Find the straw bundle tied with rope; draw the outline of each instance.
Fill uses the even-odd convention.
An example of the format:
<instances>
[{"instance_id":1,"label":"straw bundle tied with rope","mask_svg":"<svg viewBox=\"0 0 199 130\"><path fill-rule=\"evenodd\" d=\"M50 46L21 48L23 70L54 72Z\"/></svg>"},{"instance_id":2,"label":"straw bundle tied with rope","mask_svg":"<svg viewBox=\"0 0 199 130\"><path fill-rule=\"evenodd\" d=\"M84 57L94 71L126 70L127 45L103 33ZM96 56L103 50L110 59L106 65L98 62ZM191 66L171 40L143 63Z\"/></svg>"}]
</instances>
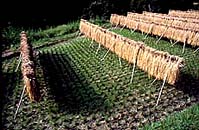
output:
<instances>
[{"instance_id":1,"label":"straw bundle tied with rope","mask_svg":"<svg viewBox=\"0 0 199 130\"><path fill-rule=\"evenodd\" d=\"M114 14L115 15L111 15L110 21L114 21L110 24L117 25L128 27L131 29L134 29L147 33L147 35L149 34L153 34L159 36L164 37L166 38L175 40L179 42L183 42L185 44L189 44L193 46L198 46L199 43L198 32L193 31L183 30L181 29L168 26L161 25L153 23L147 22L140 22L143 20L138 20L136 19L123 16ZM120 19L122 21L126 21L126 23L121 25L121 22L115 21L113 20L116 19ZM131 27L131 23L130 25L131 22L135 24L133 25L139 25L138 27L132 26ZM191 31L192 35L188 35ZM113 18L116 17L118 18Z\"/></svg>"},{"instance_id":2,"label":"straw bundle tied with rope","mask_svg":"<svg viewBox=\"0 0 199 130\"><path fill-rule=\"evenodd\" d=\"M22 61L21 68L23 76L23 80L26 87L26 91L31 101L39 101L40 95L39 89L38 86L36 79L35 69L35 65L33 59L33 52L32 48L30 44L29 45L27 39L27 35L24 31L22 32L21 33L21 43L20 48Z\"/></svg>"},{"instance_id":3,"label":"straw bundle tied with rope","mask_svg":"<svg viewBox=\"0 0 199 130\"><path fill-rule=\"evenodd\" d=\"M180 70L184 65L184 59L177 56L170 55L168 52L159 51L150 47L146 46L143 42L137 42L133 40L127 38L97 26L97 27L96 31L92 31L92 33L94 33L101 32L97 34L99 35L92 34L92 36L96 36L95 37L91 39L95 39L98 43L103 45L108 49L115 53L120 57L128 61L128 62L138 66L139 68L148 73L149 76L153 76L160 80L166 79L166 80L169 84L174 85L178 79L179 74ZM81 20L80 23L80 32L86 35L87 37L88 33L86 30L90 30L85 28L91 28L95 25L84 20ZM104 37L102 38L96 38L98 37ZM114 18L112 19L114 23ZM105 39L106 40L101 40L101 39ZM167 75L166 77L165 79L165 75Z\"/></svg>"}]
</instances>

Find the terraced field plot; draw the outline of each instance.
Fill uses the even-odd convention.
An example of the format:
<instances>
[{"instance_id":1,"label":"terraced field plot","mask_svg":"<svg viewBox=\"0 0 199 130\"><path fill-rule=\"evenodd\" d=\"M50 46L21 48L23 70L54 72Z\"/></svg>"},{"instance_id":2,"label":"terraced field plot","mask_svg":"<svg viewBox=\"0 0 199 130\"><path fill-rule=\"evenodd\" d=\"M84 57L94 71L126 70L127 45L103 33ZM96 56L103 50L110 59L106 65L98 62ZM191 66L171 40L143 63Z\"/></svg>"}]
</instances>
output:
<instances>
[{"instance_id":1,"label":"terraced field plot","mask_svg":"<svg viewBox=\"0 0 199 130\"><path fill-rule=\"evenodd\" d=\"M115 54L109 53L103 62L100 59L104 56L107 51L105 48L101 47L98 53L96 53L99 44L95 43L91 44L90 40L83 38L77 38L71 41L53 46L40 49L41 53L38 58L37 72L43 97L38 104L30 103L27 97L25 97L16 120L13 119L13 118L23 85L20 70L16 74L14 71L17 64L17 56L3 61L3 72L6 84L4 96L5 98L3 102L4 106L3 120L4 128L9 129L82 129L93 128L104 129L108 128L117 129L125 129L130 128L135 129L149 123L163 119L168 115L174 112L182 110L196 103L198 90L197 86L199 82L199 54L197 53L193 54L194 49L186 48L184 54L181 53L182 49L182 45L175 45L174 47L170 47L169 43L161 41L158 45L153 44L154 38L149 37L146 41L146 44L158 49L170 52L172 54L180 55L185 58L187 64L183 70L182 78L176 87L166 84L163 91L159 105L155 107L156 102L162 81L157 81L152 85L150 85L154 78L149 78L147 74L137 68L136 69L132 85L130 82L132 67L133 66L122 60L122 66L120 66L119 59ZM120 33L118 29L113 31L129 37L141 39L145 37L137 33L133 33L130 37L130 31L125 29Z\"/></svg>"}]
</instances>

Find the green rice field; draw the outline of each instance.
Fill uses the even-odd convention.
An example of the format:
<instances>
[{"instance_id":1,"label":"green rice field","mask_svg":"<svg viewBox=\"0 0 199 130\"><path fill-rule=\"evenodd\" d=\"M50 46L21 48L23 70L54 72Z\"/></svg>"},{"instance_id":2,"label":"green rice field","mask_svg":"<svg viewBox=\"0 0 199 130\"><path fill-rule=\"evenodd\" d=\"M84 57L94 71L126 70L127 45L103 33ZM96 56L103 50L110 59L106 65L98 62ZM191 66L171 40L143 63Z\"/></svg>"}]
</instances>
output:
<instances>
[{"instance_id":1,"label":"green rice field","mask_svg":"<svg viewBox=\"0 0 199 130\"><path fill-rule=\"evenodd\" d=\"M149 46L159 50L166 51L173 55L177 55L183 57L186 63L181 72L179 82L174 86L165 84L158 106L155 106L161 86L163 81L157 81L151 84L155 78L149 76L143 71L136 67L132 84L130 83L133 66L124 60L119 61L119 57L110 51L103 61L101 60L108 50L101 46L98 51L99 44L88 39L83 36L70 37L72 33L63 33L58 37L51 37L49 41L66 38L69 39L56 44L47 46L43 46L37 49L39 53L36 58L37 64L36 70L37 74L37 79L39 83L42 96L40 102L30 102L26 93L23 98L22 103L16 118L14 120L14 114L16 110L24 84L22 78L21 70L15 71L20 56L14 56L10 58L4 58L2 64L2 69L4 85L3 90L3 106L2 121L4 129L21 130L34 130L38 129L45 130L82 130L91 129L101 130L148 129L180 129L199 129L199 108L198 104L199 94L199 51L194 54L195 48L187 45L183 54L182 51L182 44L178 43L172 46L168 39L162 39L158 44L154 44L159 37L149 36L144 40L145 35L138 32L133 33L128 29L110 28L110 30L129 38L139 41L143 41ZM33 46L43 45L43 41L48 42L47 38L44 40L33 40Z\"/></svg>"}]
</instances>

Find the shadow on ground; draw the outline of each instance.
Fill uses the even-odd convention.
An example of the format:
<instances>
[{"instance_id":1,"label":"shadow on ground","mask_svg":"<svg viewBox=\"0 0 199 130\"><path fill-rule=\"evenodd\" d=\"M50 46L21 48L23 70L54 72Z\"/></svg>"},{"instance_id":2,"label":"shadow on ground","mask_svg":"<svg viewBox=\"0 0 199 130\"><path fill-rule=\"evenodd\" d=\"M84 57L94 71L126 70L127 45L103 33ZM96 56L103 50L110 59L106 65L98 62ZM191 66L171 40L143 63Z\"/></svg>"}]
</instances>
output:
<instances>
[{"instance_id":1,"label":"shadow on ground","mask_svg":"<svg viewBox=\"0 0 199 130\"><path fill-rule=\"evenodd\" d=\"M72 61L67 55L61 54L51 54L47 53L49 54L41 54L40 57L40 63L43 70L45 81L49 90L49 93L58 105L60 112L66 111L67 112L75 114L83 112L89 113L93 113L97 111L104 111L107 107L107 105L103 102L105 102L105 98L94 90L93 85L98 85L96 84L90 84L87 80L85 76L86 75L83 75L81 70L76 69L76 66L72 65Z\"/></svg>"},{"instance_id":2,"label":"shadow on ground","mask_svg":"<svg viewBox=\"0 0 199 130\"><path fill-rule=\"evenodd\" d=\"M8 123L8 115L9 115L8 111L10 110L9 107L14 107L14 105L18 103L18 100L15 99L16 94L19 89L16 87L19 87L17 83L19 77L19 73L21 72L14 73L16 72L13 72L9 73L2 73L2 86L1 90L2 90L1 106L2 114L1 112L2 116L2 123L1 121L2 125L0 126L0 130L2 126L3 128L5 124Z\"/></svg>"},{"instance_id":3,"label":"shadow on ground","mask_svg":"<svg viewBox=\"0 0 199 130\"><path fill-rule=\"evenodd\" d=\"M17 85L18 76L20 76L17 74L21 72L19 72L15 73L15 72L11 73L3 73L2 75L2 79L3 83L2 90L3 94L2 92L3 96L1 97L3 97L2 101L4 101L1 103L5 104L11 100L10 97L13 97L15 89L16 86L17 88L16 84Z\"/></svg>"},{"instance_id":4,"label":"shadow on ground","mask_svg":"<svg viewBox=\"0 0 199 130\"><path fill-rule=\"evenodd\" d=\"M176 85L176 88L183 91L185 94L189 94L189 96L194 96L197 100L198 102L199 100L199 79L194 77L190 74L188 74L182 73L180 76L178 81Z\"/></svg>"}]
</instances>

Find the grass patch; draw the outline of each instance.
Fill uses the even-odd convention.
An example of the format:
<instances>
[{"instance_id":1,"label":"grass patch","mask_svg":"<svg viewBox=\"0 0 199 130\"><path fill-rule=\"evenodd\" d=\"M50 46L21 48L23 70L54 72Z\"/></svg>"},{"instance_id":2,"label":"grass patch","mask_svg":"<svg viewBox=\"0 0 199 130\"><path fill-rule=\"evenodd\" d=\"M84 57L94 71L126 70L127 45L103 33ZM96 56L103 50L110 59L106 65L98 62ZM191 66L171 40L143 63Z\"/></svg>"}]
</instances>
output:
<instances>
[{"instance_id":1,"label":"grass patch","mask_svg":"<svg viewBox=\"0 0 199 130\"><path fill-rule=\"evenodd\" d=\"M199 126L199 106L198 104L193 106L192 107L185 110L179 113L172 114L172 115L168 117L164 120L160 122L156 122L151 124L149 124L140 129L145 130L169 130L167 129L174 130L198 130Z\"/></svg>"},{"instance_id":2,"label":"grass patch","mask_svg":"<svg viewBox=\"0 0 199 130\"><path fill-rule=\"evenodd\" d=\"M4 43L2 47L2 51L9 49L9 50L14 51L18 49L19 49L20 41L20 35L21 31L26 31L28 35L29 42L34 43L34 42L42 44L41 42L46 41L53 38L58 37L63 38L61 37L65 37L65 35L78 31L79 27L79 21L75 21L64 25L61 25L56 27L52 27L48 29L43 30L41 29L26 29L22 27L14 27L10 26L2 30L2 38L3 38L5 43Z\"/></svg>"}]
</instances>

